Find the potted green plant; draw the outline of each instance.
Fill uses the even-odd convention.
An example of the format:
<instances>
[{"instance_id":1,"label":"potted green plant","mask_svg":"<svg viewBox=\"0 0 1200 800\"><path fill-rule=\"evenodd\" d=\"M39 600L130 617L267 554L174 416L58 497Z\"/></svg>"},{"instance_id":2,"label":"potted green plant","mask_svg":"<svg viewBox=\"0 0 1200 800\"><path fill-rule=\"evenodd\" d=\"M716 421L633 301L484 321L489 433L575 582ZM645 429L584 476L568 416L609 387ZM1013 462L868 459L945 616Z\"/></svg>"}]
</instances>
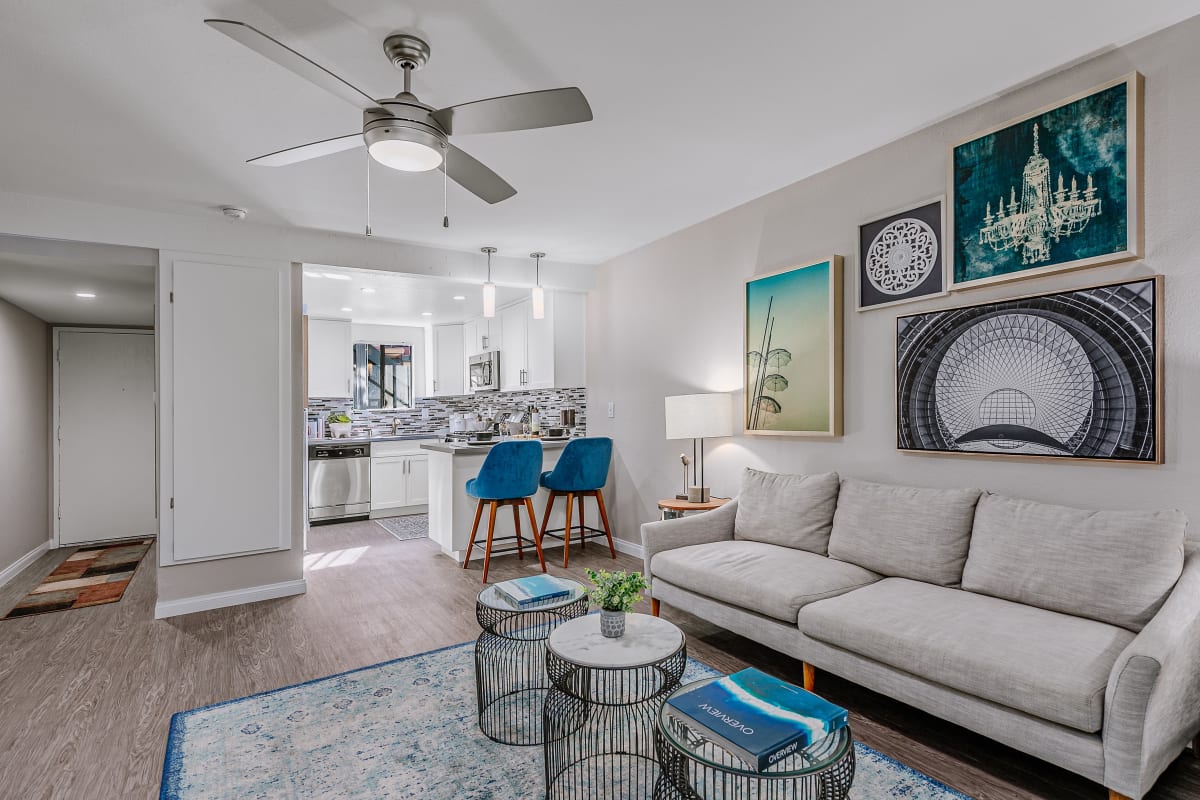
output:
<instances>
[{"instance_id":1,"label":"potted green plant","mask_svg":"<svg viewBox=\"0 0 1200 800\"><path fill-rule=\"evenodd\" d=\"M331 438L345 438L350 436L352 427L352 421L350 417L344 413L335 411L327 415L326 420Z\"/></svg>"},{"instance_id":2,"label":"potted green plant","mask_svg":"<svg viewBox=\"0 0 1200 800\"><path fill-rule=\"evenodd\" d=\"M604 636L610 638L620 638L625 632L626 615L643 597L641 593L648 586L642 574L637 572L629 573L625 571L615 572L604 570L597 571L586 569L587 575L594 585L589 593L592 604L600 608L601 631Z\"/></svg>"}]
</instances>

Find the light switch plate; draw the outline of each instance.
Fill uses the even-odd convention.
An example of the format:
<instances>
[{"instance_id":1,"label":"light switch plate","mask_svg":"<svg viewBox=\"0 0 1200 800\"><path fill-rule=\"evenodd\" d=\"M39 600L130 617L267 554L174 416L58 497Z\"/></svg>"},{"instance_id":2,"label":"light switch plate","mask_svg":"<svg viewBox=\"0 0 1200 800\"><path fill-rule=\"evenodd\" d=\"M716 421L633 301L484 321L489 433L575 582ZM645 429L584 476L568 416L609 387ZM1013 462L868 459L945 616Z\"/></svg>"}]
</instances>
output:
<instances>
[{"instance_id":1,"label":"light switch plate","mask_svg":"<svg viewBox=\"0 0 1200 800\"><path fill-rule=\"evenodd\" d=\"M610 419L615 417L615 402L609 402L607 406L607 415Z\"/></svg>"}]
</instances>

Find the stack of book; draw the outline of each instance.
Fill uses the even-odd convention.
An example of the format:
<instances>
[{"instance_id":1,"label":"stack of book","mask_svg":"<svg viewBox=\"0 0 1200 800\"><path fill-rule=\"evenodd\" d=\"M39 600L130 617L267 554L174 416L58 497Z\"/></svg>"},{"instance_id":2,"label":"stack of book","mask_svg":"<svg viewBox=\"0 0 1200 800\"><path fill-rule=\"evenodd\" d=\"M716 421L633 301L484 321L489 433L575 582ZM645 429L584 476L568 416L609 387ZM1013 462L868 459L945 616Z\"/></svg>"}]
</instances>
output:
<instances>
[{"instance_id":1,"label":"stack of book","mask_svg":"<svg viewBox=\"0 0 1200 800\"><path fill-rule=\"evenodd\" d=\"M679 693L667 699L667 712L691 729L759 771L766 770L847 725L847 711L799 687L750 668Z\"/></svg>"},{"instance_id":2,"label":"stack of book","mask_svg":"<svg viewBox=\"0 0 1200 800\"><path fill-rule=\"evenodd\" d=\"M568 598L580 587L573 581L547 575L536 575L501 582L494 585L495 592L521 610L548 604Z\"/></svg>"}]
</instances>

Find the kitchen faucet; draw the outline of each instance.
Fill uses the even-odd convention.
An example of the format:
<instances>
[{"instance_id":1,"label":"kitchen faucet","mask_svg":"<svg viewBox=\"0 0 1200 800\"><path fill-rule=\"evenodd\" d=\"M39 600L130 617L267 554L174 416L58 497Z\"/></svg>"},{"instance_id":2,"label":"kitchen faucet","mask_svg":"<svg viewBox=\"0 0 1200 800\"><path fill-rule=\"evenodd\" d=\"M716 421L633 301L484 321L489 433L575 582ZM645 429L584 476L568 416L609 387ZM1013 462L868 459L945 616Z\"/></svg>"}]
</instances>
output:
<instances>
[{"instance_id":1,"label":"kitchen faucet","mask_svg":"<svg viewBox=\"0 0 1200 800\"><path fill-rule=\"evenodd\" d=\"M393 417L391 422L392 436L397 436L398 434L397 429L399 424L402 420L397 416Z\"/></svg>"}]
</instances>

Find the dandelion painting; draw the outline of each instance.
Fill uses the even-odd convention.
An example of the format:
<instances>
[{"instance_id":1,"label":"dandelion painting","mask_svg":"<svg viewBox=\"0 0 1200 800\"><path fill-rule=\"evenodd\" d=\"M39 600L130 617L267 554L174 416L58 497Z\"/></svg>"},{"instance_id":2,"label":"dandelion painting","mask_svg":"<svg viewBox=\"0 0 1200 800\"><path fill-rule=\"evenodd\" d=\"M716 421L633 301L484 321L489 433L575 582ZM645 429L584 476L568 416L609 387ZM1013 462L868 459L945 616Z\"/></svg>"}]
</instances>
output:
<instances>
[{"instance_id":1,"label":"dandelion painting","mask_svg":"<svg viewBox=\"0 0 1200 800\"><path fill-rule=\"evenodd\" d=\"M841 435L841 367L842 257L834 256L824 260L753 278L746 282L745 317L745 429L748 434L834 436Z\"/></svg>"}]
</instances>

